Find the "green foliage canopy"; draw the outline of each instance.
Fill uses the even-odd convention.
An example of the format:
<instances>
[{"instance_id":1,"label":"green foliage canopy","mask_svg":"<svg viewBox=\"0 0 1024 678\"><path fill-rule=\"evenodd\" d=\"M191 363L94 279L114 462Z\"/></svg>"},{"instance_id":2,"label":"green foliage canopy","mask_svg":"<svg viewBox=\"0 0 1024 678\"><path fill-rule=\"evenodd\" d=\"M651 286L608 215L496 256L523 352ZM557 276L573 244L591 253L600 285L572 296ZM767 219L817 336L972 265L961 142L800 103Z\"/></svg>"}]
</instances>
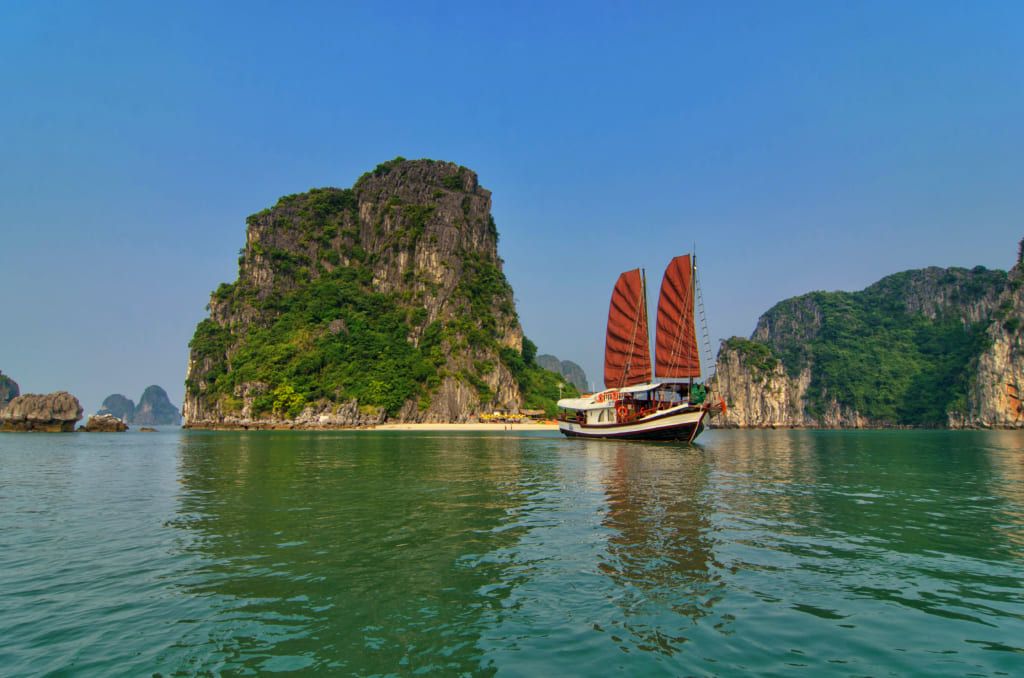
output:
<instances>
[{"instance_id":1,"label":"green foliage canopy","mask_svg":"<svg viewBox=\"0 0 1024 678\"><path fill-rule=\"evenodd\" d=\"M282 197L273 208L251 215L246 222L263 235L241 250L240 267L248 256L262 257L272 263L275 285L258 289L245 277L219 286L210 299L217 318L247 316L243 331L208 318L200 323L189 347L198 366L186 385L191 394L205 393L204 399L219 403L225 411L238 411L243 386L256 395L252 403L253 415L297 416L307 404L322 400L339 403L357 398L361 407L378 408L393 416L410 400L418 400L420 410L429 407L432 395L445 378L453 377L474 386L484 407L495 397L485 378L494 372L496 356L511 370L524 395L525 407L553 412L563 378L535 365L536 346L526 338L521 353L498 345L516 319L512 291L494 254L458 251L459 282L451 298L454 314L425 326L429 314L411 290L386 295L373 289L373 267L395 251L414 250L434 216L439 204L413 204L395 195L382 199L395 226L368 254L360 240L359 195L373 178L400 171L401 157L381 164L360 178L353 189L324 188ZM443 177L433 195L437 200L452 191L466 192L466 169L459 166L454 174ZM449 375L451 352L460 351L470 356L469 366ZM411 267L402 273L410 286L419 279ZM462 198L464 215L469 219L469 193ZM495 222L488 216L487 230L497 237ZM562 386L561 395L576 395L572 386ZM383 221L375 226L377 235L383 234Z\"/></svg>"},{"instance_id":2,"label":"green foliage canopy","mask_svg":"<svg viewBox=\"0 0 1024 678\"><path fill-rule=\"evenodd\" d=\"M933 317L908 310L907 300L922 280L922 272L910 271L890 276L860 292L815 292L776 305L765 315L771 327L784 329L773 334L770 344L733 337L724 346L738 352L755 375L768 373L780 360L791 377L810 366L811 376L805 407L813 417L821 417L832 399L877 422L913 426L943 426L948 412L966 409L966 390L978 357L988 345L987 322L968 323L950 307ZM967 306L1001 288L1007 280L1003 271L949 269L935 283L947 286L950 300ZM817 326L809 327L810 317Z\"/></svg>"}]
</instances>

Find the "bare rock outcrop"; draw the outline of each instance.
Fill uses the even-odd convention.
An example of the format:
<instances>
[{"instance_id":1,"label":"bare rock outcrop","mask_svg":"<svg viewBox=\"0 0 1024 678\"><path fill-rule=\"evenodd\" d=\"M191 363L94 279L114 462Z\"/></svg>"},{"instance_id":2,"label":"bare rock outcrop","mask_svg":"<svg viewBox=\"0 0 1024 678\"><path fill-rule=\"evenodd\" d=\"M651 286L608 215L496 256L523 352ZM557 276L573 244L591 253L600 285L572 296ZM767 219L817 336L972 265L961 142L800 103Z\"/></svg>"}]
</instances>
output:
<instances>
[{"instance_id":1,"label":"bare rock outcrop","mask_svg":"<svg viewBox=\"0 0 1024 678\"><path fill-rule=\"evenodd\" d=\"M727 411L715 423L719 426L733 428L767 428L804 426L807 422L803 411L802 402L808 378L790 379L785 372L782 363L777 361L769 365L753 365L749 356L741 351L723 347L718 356L716 375L709 385L715 393L725 398L727 402Z\"/></svg>"},{"instance_id":2,"label":"bare rock outcrop","mask_svg":"<svg viewBox=\"0 0 1024 678\"><path fill-rule=\"evenodd\" d=\"M0 431L28 431L67 432L74 431L74 425L83 417L83 409L77 398L64 391L44 395L27 394L16 397L0 410Z\"/></svg>"},{"instance_id":3,"label":"bare rock outcrop","mask_svg":"<svg viewBox=\"0 0 1024 678\"><path fill-rule=\"evenodd\" d=\"M120 419L110 414L98 414L89 417L86 424L77 430L84 432L122 432L128 430L128 426Z\"/></svg>"}]
</instances>

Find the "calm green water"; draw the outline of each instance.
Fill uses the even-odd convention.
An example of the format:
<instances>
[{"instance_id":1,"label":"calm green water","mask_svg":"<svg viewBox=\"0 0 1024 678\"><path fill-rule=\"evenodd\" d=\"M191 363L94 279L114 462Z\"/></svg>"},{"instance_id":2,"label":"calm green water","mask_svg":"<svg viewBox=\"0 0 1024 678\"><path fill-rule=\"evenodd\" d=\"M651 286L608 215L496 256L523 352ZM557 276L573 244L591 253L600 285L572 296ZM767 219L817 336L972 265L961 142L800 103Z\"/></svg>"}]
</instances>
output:
<instances>
[{"instance_id":1,"label":"calm green water","mask_svg":"<svg viewBox=\"0 0 1024 678\"><path fill-rule=\"evenodd\" d=\"M120 675L297 672L341 674L656 675L1024 675L1024 434L933 432L708 432L697 447L567 440L549 434L271 433L170 432L151 434L0 435L0 675Z\"/></svg>"}]
</instances>

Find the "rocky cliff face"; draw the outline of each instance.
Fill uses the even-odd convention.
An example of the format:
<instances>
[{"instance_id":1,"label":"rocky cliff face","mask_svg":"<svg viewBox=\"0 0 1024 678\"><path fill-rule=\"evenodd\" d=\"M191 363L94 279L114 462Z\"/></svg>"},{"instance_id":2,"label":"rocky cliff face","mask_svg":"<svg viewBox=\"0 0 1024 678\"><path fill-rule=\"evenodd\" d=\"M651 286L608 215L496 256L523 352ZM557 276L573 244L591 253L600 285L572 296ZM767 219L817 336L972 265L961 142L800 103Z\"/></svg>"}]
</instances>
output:
<instances>
[{"instance_id":1,"label":"rocky cliff face","mask_svg":"<svg viewBox=\"0 0 1024 678\"><path fill-rule=\"evenodd\" d=\"M170 401L166 391L161 387L154 384L145 389L138 404L134 409L130 423L149 426L162 425L177 425L181 423L181 416L176 408Z\"/></svg>"},{"instance_id":2,"label":"rocky cliff face","mask_svg":"<svg viewBox=\"0 0 1024 678\"><path fill-rule=\"evenodd\" d=\"M1024 348L1020 334L1024 319L1024 272L1019 262L1010 273L982 269L925 269L892 275L857 293L813 293L781 302L761 317L749 341L735 337L723 343L719 353L717 373L711 385L727 400L726 425L741 427L810 427L843 428L899 426L1024 427L1021 398L1024 387Z\"/></svg>"},{"instance_id":3,"label":"rocky cliff face","mask_svg":"<svg viewBox=\"0 0 1024 678\"><path fill-rule=\"evenodd\" d=\"M27 394L16 397L0 409L0 431L26 431L69 432L74 430L75 423L82 418L83 410L77 398L66 392L62 391L45 395Z\"/></svg>"},{"instance_id":4,"label":"rocky cliff face","mask_svg":"<svg viewBox=\"0 0 1024 678\"><path fill-rule=\"evenodd\" d=\"M710 383L715 392L726 399L728 408L724 418L717 419L716 424L727 427L750 428L793 428L810 427L833 428L862 428L876 425L852 409L832 400L821 415L815 416L807 412L806 405L811 378L811 368L805 367L795 376L789 375L781 361L775 360L766 366L760 354L746 346L736 346L735 338L724 344L719 352L716 375Z\"/></svg>"},{"instance_id":5,"label":"rocky cliff face","mask_svg":"<svg viewBox=\"0 0 1024 678\"><path fill-rule=\"evenodd\" d=\"M952 428L1024 428L1024 338L1021 333L1024 328L1024 267L1019 263L1010 273L1008 283L997 299L994 311L985 331L988 346L978 357L974 366L974 377L967 383L966 406L962 411L951 411L948 415L948 425Z\"/></svg>"},{"instance_id":6,"label":"rocky cliff face","mask_svg":"<svg viewBox=\"0 0 1024 678\"><path fill-rule=\"evenodd\" d=\"M18 384L9 377L5 375L0 370L0 407L11 401L14 398L21 394Z\"/></svg>"},{"instance_id":7,"label":"rocky cliff face","mask_svg":"<svg viewBox=\"0 0 1024 678\"><path fill-rule=\"evenodd\" d=\"M375 424L389 418L404 421L464 421L484 408L517 409L522 402L519 387L510 367L522 352L523 336L497 251L498 233L490 214L491 198L472 171L449 162L394 160L362 176L352 189L325 188L283 198L273 207L250 217L236 283L223 285L210 297L210 318L201 323L191 344L183 412L187 426L343 426Z\"/></svg>"},{"instance_id":8,"label":"rocky cliff face","mask_svg":"<svg viewBox=\"0 0 1024 678\"><path fill-rule=\"evenodd\" d=\"M588 391L588 383L586 375L582 367L575 363L568 360L560 360L555 356L548 354L537 355L536 360L538 364L545 369L562 375L567 381L575 386L581 393Z\"/></svg>"},{"instance_id":9,"label":"rocky cliff face","mask_svg":"<svg viewBox=\"0 0 1024 678\"><path fill-rule=\"evenodd\" d=\"M724 420L720 417L716 424L734 427L755 427L800 426L805 424L802 401L808 379L805 375L795 380L788 377L781 362L776 360L767 365L761 364L751 352L741 351L737 346L723 346L718 355L716 374L711 384L715 392L726 399L728 408Z\"/></svg>"},{"instance_id":10,"label":"rocky cliff face","mask_svg":"<svg viewBox=\"0 0 1024 678\"><path fill-rule=\"evenodd\" d=\"M119 419L130 424L135 411L135 406L134 402L123 395L119 394L113 394L105 398L97 415L110 415Z\"/></svg>"}]
</instances>

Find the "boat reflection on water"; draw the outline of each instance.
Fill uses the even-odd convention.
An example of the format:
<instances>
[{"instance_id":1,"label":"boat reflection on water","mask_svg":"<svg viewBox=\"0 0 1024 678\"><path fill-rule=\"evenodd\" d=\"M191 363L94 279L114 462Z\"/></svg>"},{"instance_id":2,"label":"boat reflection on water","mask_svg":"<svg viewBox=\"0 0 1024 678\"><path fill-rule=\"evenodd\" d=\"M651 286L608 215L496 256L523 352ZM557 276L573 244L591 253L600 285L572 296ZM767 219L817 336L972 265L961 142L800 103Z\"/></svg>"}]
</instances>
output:
<instances>
[{"instance_id":1,"label":"boat reflection on water","mask_svg":"<svg viewBox=\"0 0 1024 678\"><path fill-rule=\"evenodd\" d=\"M672 655L679 650L698 621L712 614L723 585L715 560L711 518L714 502L708 491L711 469L706 451L697 445L615 443L588 441L588 451L603 457L608 468L603 480L607 509L602 525L612 532L598 569L614 583L621 615L611 621L608 631L615 640L630 636L638 649ZM677 622L672 627L665 624L667 610Z\"/></svg>"}]
</instances>

